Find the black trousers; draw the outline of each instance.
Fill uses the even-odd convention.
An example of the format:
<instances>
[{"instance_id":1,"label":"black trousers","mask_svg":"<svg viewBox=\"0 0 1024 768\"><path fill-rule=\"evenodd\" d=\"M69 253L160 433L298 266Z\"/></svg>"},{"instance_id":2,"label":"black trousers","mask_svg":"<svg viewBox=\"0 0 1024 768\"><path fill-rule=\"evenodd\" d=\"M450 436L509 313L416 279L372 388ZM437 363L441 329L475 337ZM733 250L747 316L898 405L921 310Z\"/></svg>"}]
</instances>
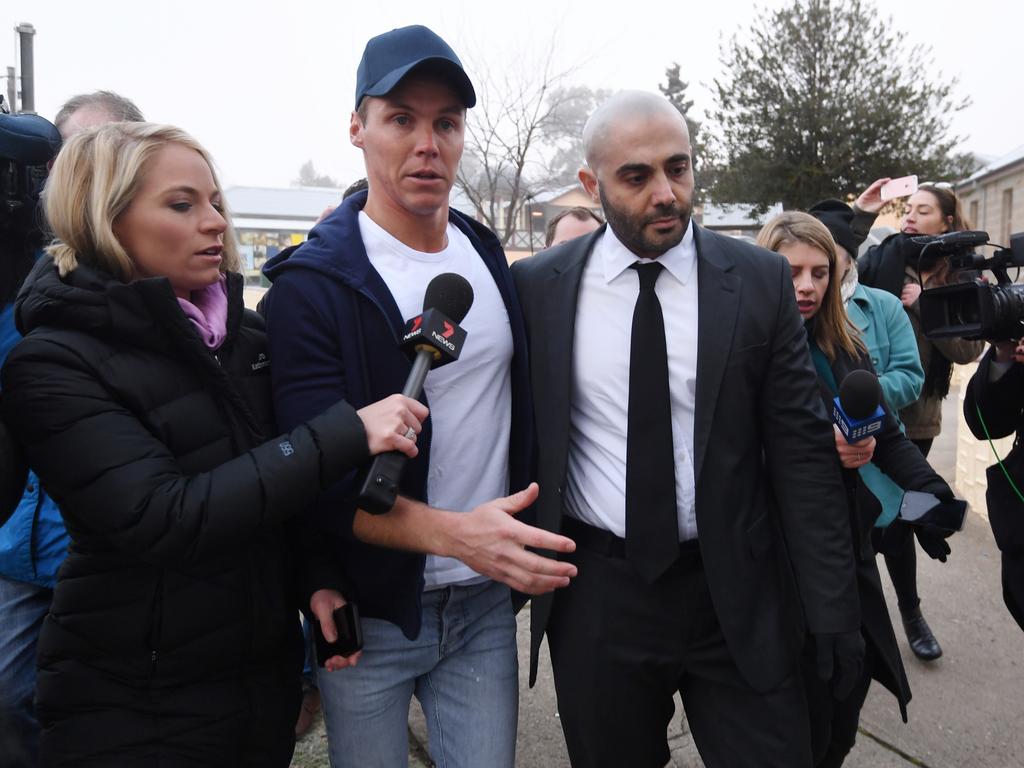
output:
<instances>
[{"instance_id":1,"label":"black trousers","mask_svg":"<svg viewBox=\"0 0 1024 768\"><path fill-rule=\"evenodd\" d=\"M897 519L890 524L884 534L885 544L881 547L886 565L896 594L900 610L904 612L911 611L919 606L920 599L917 587L916 566L916 540L911 526ZM912 441L926 459L934 440L930 438Z\"/></svg>"},{"instance_id":2,"label":"black trousers","mask_svg":"<svg viewBox=\"0 0 1024 768\"><path fill-rule=\"evenodd\" d=\"M680 692L694 741L707 768L771 767L802 768L812 765L807 705L796 662L791 676L777 690L755 693L740 676L728 650L713 607L698 552L685 553L653 586L644 582L620 554L588 546L576 529L565 533L577 540L578 550L567 558L578 566L578 575L571 585L557 592L547 631L561 722L573 768L662 768L670 760L666 730L674 712L673 694Z\"/></svg>"},{"instance_id":3,"label":"black trousers","mask_svg":"<svg viewBox=\"0 0 1024 768\"><path fill-rule=\"evenodd\" d=\"M860 714L872 680L874 653L871 642L866 638L866 653L860 676L851 692L845 699L839 700L834 697L830 683L818 679L816 668L816 649L813 642L809 642L804 655L802 664L810 718L812 746L815 768L839 768L855 744Z\"/></svg>"}]
</instances>

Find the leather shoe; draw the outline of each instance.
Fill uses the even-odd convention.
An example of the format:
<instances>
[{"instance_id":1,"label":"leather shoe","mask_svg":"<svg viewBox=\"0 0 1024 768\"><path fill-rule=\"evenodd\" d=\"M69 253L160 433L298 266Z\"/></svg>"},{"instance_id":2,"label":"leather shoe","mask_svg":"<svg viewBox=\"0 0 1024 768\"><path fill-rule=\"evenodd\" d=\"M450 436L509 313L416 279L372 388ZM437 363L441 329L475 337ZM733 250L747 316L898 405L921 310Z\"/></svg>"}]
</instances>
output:
<instances>
[{"instance_id":1,"label":"leather shoe","mask_svg":"<svg viewBox=\"0 0 1024 768\"><path fill-rule=\"evenodd\" d=\"M941 647L931 631L918 606L910 611L905 612L901 611L901 615L910 648L919 659L926 661L932 661L941 657L943 653Z\"/></svg>"}]
</instances>

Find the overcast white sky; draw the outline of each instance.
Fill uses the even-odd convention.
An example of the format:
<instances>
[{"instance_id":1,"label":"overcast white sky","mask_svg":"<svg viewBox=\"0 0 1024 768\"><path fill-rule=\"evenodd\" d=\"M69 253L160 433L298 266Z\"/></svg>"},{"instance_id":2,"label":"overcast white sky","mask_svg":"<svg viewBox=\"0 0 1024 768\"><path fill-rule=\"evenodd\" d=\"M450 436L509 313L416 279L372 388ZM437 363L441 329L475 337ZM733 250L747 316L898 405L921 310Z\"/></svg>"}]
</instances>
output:
<instances>
[{"instance_id":1,"label":"overcast white sky","mask_svg":"<svg viewBox=\"0 0 1024 768\"><path fill-rule=\"evenodd\" d=\"M238 3L186 0L170 3L109 0L5 0L0 7L0 77L17 62L15 26L22 21L35 25L36 111L51 119L66 97L102 87L133 97L149 120L178 124L196 136L214 155L226 185L288 186L305 160L346 184L363 174L360 154L348 143L347 128L354 95L355 70L367 38L391 28L416 23L426 24L447 40L464 59L478 58L497 68L542 58L555 33L560 65L579 65L571 81L592 87L656 89L668 65L678 60L699 112L711 104L706 85L719 75L718 43L754 18L755 3L744 0L709 0L702 2L514 0L508 3L456 0L434 2L399 0L339 1L281 0ZM1024 71L1019 58L1019 35L1024 26L1024 2L930 0L923 3L880 4L910 44L931 45L937 69L960 78L959 95L970 95L974 105L954 117L953 131L969 137L961 148L999 157L1024 142ZM767 0L758 6L779 7L781 0Z\"/></svg>"}]
</instances>

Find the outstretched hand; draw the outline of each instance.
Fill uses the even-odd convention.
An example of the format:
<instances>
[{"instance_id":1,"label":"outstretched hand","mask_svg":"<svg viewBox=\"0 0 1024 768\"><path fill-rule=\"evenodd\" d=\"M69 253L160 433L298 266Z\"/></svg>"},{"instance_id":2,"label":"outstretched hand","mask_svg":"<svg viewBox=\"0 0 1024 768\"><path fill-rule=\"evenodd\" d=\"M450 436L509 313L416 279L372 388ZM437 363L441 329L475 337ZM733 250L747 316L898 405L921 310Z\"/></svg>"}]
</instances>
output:
<instances>
[{"instance_id":1,"label":"outstretched hand","mask_svg":"<svg viewBox=\"0 0 1024 768\"><path fill-rule=\"evenodd\" d=\"M458 522L453 533L455 540L453 547L453 555L479 573L527 594L542 594L567 585L577 572L574 565L527 551L526 547L564 553L575 551L575 544L571 539L518 521L514 516L537 500L539 489L536 483L532 483L525 489L506 497L498 498L480 505L469 512L458 515Z\"/></svg>"}]
</instances>

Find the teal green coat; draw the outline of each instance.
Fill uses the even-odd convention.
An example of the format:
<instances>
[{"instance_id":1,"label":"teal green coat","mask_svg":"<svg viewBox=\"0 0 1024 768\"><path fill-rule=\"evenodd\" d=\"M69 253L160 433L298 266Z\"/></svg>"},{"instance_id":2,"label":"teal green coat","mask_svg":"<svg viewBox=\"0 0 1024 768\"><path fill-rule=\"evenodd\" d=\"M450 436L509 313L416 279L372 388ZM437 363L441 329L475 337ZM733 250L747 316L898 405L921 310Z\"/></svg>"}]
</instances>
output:
<instances>
[{"instance_id":1,"label":"teal green coat","mask_svg":"<svg viewBox=\"0 0 1024 768\"><path fill-rule=\"evenodd\" d=\"M898 411L919 399L924 380L915 333L900 300L886 291L859 285L847 305L847 312L851 321L861 332L873 366L877 373L890 414L895 418ZM881 503L882 513L874 525L881 527L887 526L897 516L903 497L903 490L872 463L860 468L861 479Z\"/></svg>"}]
</instances>

